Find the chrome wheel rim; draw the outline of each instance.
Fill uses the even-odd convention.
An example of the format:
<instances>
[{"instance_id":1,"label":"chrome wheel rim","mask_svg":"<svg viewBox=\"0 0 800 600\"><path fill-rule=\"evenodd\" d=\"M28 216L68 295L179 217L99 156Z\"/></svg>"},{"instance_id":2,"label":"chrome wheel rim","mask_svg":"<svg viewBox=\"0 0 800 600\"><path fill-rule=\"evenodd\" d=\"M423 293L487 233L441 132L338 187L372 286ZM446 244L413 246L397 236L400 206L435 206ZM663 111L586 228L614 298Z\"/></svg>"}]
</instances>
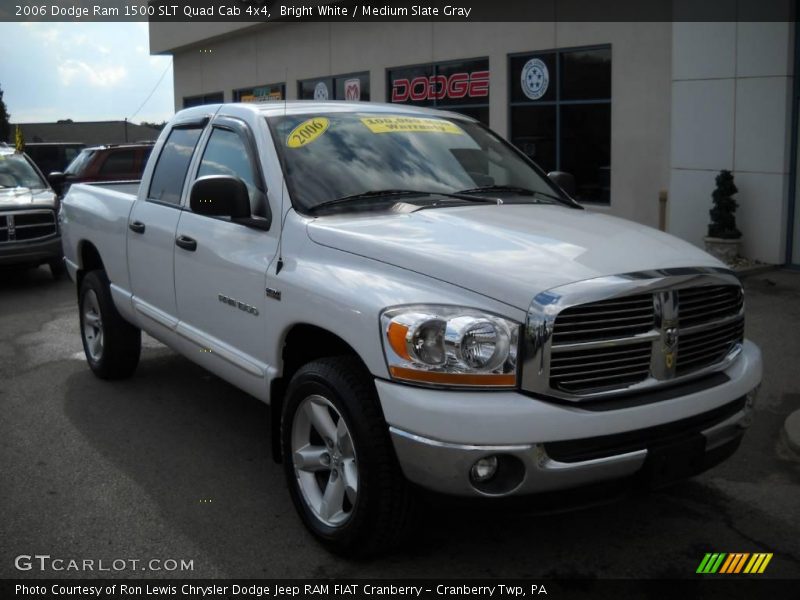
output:
<instances>
[{"instance_id":1,"label":"chrome wheel rim","mask_svg":"<svg viewBox=\"0 0 800 600\"><path fill-rule=\"evenodd\" d=\"M342 415L329 400L319 395L311 395L303 400L296 411L292 429L291 448L294 468L299 490L307 506L322 523L330 527L340 527L346 523L352 514L357 502L359 478L356 456L350 432Z\"/></svg>"},{"instance_id":2,"label":"chrome wheel rim","mask_svg":"<svg viewBox=\"0 0 800 600\"><path fill-rule=\"evenodd\" d=\"M88 290L84 297L83 312L83 336L88 354L93 361L97 361L102 357L103 343L103 336L102 321L97 296L93 290Z\"/></svg>"}]
</instances>

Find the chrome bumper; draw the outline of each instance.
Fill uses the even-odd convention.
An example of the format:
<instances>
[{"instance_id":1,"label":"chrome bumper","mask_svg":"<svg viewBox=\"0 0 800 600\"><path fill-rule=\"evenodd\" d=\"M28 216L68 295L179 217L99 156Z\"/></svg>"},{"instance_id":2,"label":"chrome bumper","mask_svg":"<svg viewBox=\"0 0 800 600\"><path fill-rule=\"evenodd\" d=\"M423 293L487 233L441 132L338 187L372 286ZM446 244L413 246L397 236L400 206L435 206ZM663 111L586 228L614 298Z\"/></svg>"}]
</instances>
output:
<instances>
[{"instance_id":1,"label":"chrome bumper","mask_svg":"<svg viewBox=\"0 0 800 600\"><path fill-rule=\"evenodd\" d=\"M644 449L576 462L562 462L549 457L543 443L503 445L471 445L442 442L417 435L392 426L390 433L402 469L409 480L431 491L461 496L502 496L530 494L570 489L594 483L632 476L642 469L648 456L648 450ZM516 458L524 466L524 473L517 485L500 493L489 493L478 488L470 481L470 469L477 460L490 455L504 455ZM754 389L748 396L743 409L720 422L699 431L705 439L705 452L706 456L730 443L737 442L751 422L755 395Z\"/></svg>"}]
</instances>

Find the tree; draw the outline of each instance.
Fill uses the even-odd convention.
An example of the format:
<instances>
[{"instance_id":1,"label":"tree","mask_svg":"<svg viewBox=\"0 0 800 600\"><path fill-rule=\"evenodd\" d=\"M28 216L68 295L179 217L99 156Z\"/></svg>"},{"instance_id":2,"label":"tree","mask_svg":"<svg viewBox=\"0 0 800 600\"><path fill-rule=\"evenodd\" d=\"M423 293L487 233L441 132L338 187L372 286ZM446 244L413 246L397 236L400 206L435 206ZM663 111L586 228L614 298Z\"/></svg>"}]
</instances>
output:
<instances>
[{"instance_id":1,"label":"tree","mask_svg":"<svg viewBox=\"0 0 800 600\"><path fill-rule=\"evenodd\" d=\"M722 170L716 178L716 189L712 192L713 208L709 211L711 222L708 227L708 236L727 239L738 239L743 234L736 228L735 212L739 204L731 197L739 191L734 183L734 176L729 170Z\"/></svg>"},{"instance_id":2,"label":"tree","mask_svg":"<svg viewBox=\"0 0 800 600\"><path fill-rule=\"evenodd\" d=\"M162 130L165 126L167 121L163 121L159 123L153 122L142 121L139 125L149 127L156 129Z\"/></svg>"},{"instance_id":3,"label":"tree","mask_svg":"<svg viewBox=\"0 0 800 600\"><path fill-rule=\"evenodd\" d=\"M3 91L1 86L0 88L0 142L9 140L10 132L10 125L9 121L10 117L3 99Z\"/></svg>"}]
</instances>

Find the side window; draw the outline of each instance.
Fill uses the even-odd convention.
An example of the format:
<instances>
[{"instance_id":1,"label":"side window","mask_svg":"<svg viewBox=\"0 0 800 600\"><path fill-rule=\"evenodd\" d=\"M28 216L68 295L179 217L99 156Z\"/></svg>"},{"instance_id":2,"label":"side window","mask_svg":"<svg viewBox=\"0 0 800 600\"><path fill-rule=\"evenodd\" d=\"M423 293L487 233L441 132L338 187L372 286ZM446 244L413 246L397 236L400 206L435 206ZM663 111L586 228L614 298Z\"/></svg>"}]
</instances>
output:
<instances>
[{"instance_id":1,"label":"side window","mask_svg":"<svg viewBox=\"0 0 800 600\"><path fill-rule=\"evenodd\" d=\"M136 149L122 149L109 152L103 164L99 170L99 175L104 176L115 176L128 175L134 172L134 168Z\"/></svg>"},{"instance_id":2,"label":"side window","mask_svg":"<svg viewBox=\"0 0 800 600\"><path fill-rule=\"evenodd\" d=\"M266 216L266 199L263 193L258 188L248 147L237 133L226 129L214 128L206 146L196 177L211 175L226 175L240 178L247 186L250 198L253 215L262 217Z\"/></svg>"},{"instance_id":3,"label":"side window","mask_svg":"<svg viewBox=\"0 0 800 600\"><path fill-rule=\"evenodd\" d=\"M178 128L172 130L161 152L154 170L148 194L148 199L178 205L180 201L182 189L186 174L196 145L202 132L202 128Z\"/></svg>"}]
</instances>

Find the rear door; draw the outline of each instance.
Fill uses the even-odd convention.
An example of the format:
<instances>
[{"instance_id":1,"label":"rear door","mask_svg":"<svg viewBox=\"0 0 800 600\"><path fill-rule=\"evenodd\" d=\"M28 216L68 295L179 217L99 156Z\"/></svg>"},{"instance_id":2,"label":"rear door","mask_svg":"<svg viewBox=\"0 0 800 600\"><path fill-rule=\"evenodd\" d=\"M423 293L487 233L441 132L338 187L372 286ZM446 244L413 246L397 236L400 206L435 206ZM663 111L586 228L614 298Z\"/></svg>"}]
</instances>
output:
<instances>
[{"instance_id":1,"label":"rear door","mask_svg":"<svg viewBox=\"0 0 800 600\"><path fill-rule=\"evenodd\" d=\"M267 268L277 251L277 226L267 230L269 211L264 180L258 158L254 135L243 121L229 117L216 117L191 180L208 175L227 175L239 177L247 186L251 201L251 210L261 228L232 222L226 218L204 216L192 212L188 205L181 214L177 230L177 239L187 242L175 249L175 288L180 321L178 331L184 337L194 341L202 358L200 362L224 377L235 378L238 384L257 396L264 396L263 378L266 368L265 322L268 317L265 290Z\"/></svg>"},{"instance_id":2,"label":"rear door","mask_svg":"<svg viewBox=\"0 0 800 600\"><path fill-rule=\"evenodd\" d=\"M188 171L195 147L200 139L206 120L178 124L172 128L161 150L151 176L149 188L141 190L129 217L127 243L128 261L134 308L147 324L156 329L165 328L171 331L177 324L177 314L174 281L174 256L176 231L181 212L181 203Z\"/></svg>"}]
</instances>

